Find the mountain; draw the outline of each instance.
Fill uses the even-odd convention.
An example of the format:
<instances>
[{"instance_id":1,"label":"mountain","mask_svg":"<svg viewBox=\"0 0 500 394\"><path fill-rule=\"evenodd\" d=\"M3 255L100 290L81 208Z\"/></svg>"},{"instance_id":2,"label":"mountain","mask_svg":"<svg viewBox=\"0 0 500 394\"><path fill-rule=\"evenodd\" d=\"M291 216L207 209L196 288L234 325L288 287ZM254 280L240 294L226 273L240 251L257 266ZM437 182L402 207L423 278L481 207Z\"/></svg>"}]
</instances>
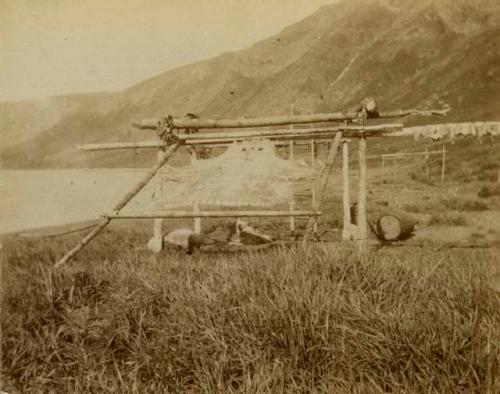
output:
<instances>
[{"instance_id":1,"label":"mountain","mask_svg":"<svg viewBox=\"0 0 500 394\"><path fill-rule=\"evenodd\" d=\"M383 109L440 107L450 106L452 111L447 121L500 119L500 43L500 2L492 0L345 0L322 8L303 20L287 27L278 34L241 51L225 53L213 58L171 70L116 93L103 93L63 96L33 101L0 104L0 128L2 135L2 163L4 167L129 166L135 163L146 164L155 157L150 153L114 152L86 154L76 150L77 145L86 142L146 140L151 133L130 128L130 121L170 114L180 116L190 112L209 117L256 116L288 113L292 102L296 113L329 112L354 106L367 96L374 96ZM421 120L409 118L411 125Z\"/></svg>"}]
</instances>

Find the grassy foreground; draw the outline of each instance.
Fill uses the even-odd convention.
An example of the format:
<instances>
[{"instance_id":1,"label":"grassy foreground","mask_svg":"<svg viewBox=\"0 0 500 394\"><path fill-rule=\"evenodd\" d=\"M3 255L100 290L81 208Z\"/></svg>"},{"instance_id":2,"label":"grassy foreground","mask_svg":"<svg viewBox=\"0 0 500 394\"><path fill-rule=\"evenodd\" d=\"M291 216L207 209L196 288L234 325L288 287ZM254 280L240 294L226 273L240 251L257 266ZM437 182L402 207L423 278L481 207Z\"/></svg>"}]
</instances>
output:
<instances>
[{"instance_id":1,"label":"grassy foreground","mask_svg":"<svg viewBox=\"0 0 500 394\"><path fill-rule=\"evenodd\" d=\"M75 239L55 241L4 241L2 279L2 389L10 393L71 392L91 393L110 392L163 392L318 393L347 392L364 393L397 392L405 393L500 392L500 297L491 280L498 273L497 258L492 251L436 252L423 249L398 248L382 250L360 262L349 250L328 250L317 247L306 250L285 249L228 256L199 254L189 258L181 253L167 252L157 257L133 248L145 242L147 235L137 230L109 230L78 257L77 261L52 274L50 265Z\"/></svg>"}]
</instances>

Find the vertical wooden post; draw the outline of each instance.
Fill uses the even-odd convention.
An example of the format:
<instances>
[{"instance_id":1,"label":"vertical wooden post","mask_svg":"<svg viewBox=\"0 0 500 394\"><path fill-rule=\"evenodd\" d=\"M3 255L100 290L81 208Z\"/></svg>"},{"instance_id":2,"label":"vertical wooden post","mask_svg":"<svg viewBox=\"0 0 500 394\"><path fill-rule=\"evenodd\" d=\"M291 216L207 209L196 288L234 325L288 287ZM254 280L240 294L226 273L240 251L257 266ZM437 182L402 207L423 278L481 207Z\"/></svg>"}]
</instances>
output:
<instances>
[{"instance_id":1,"label":"vertical wooden post","mask_svg":"<svg viewBox=\"0 0 500 394\"><path fill-rule=\"evenodd\" d=\"M197 234L201 234L202 227L201 222L201 218L199 217L195 217L194 220L194 232ZM195 201L193 204L193 212L195 215L200 213L200 205L198 201Z\"/></svg>"},{"instance_id":2,"label":"vertical wooden post","mask_svg":"<svg viewBox=\"0 0 500 394\"><path fill-rule=\"evenodd\" d=\"M446 155L446 151L445 146L443 143L442 150L442 163L441 180L441 184L444 184L445 176L445 171Z\"/></svg>"},{"instance_id":3,"label":"vertical wooden post","mask_svg":"<svg viewBox=\"0 0 500 394\"><path fill-rule=\"evenodd\" d=\"M195 162L196 164L197 159L195 151L193 150L190 155L190 163L192 166Z\"/></svg>"},{"instance_id":4,"label":"vertical wooden post","mask_svg":"<svg viewBox=\"0 0 500 394\"><path fill-rule=\"evenodd\" d=\"M293 140L290 140L289 143L289 159L292 160L294 159L294 145ZM294 104L291 104L290 107L290 115L294 115ZM293 124L290 125L290 130L293 130L294 128Z\"/></svg>"},{"instance_id":5,"label":"vertical wooden post","mask_svg":"<svg viewBox=\"0 0 500 394\"><path fill-rule=\"evenodd\" d=\"M153 226L153 238L149 241L148 246L154 253L160 253L163 249L163 232L162 228L163 220L162 218L154 219ZM158 196L162 196L163 190L163 181L160 179L158 184L157 191ZM158 164L163 160L164 152L162 149L159 149L157 153L157 162Z\"/></svg>"},{"instance_id":6,"label":"vertical wooden post","mask_svg":"<svg viewBox=\"0 0 500 394\"><path fill-rule=\"evenodd\" d=\"M289 219L290 223L290 230L293 234L295 231L295 217L291 216ZM289 201L289 211L292 212L294 211L295 206L295 202L296 201L293 200Z\"/></svg>"},{"instance_id":7,"label":"vertical wooden post","mask_svg":"<svg viewBox=\"0 0 500 394\"><path fill-rule=\"evenodd\" d=\"M426 146L425 151L425 157L426 175L426 179L429 180L430 176L429 165L429 161L430 157L429 156L428 149Z\"/></svg>"},{"instance_id":8,"label":"vertical wooden post","mask_svg":"<svg viewBox=\"0 0 500 394\"><path fill-rule=\"evenodd\" d=\"M312 139L310 140L311 154L311 166L314 167L315 163L315 143L314 139Z\"/></svg>"},{"instance_id":9,"label":"vertical wooden post","mask_svg":"<svg viewBox=\"0 0 500 394\"><path fill-rule=\"evenodd\" d=\"M382 153L381 158L381 171L382 177L381 175L382 180L381 178L382 186L384 183L384 163L385 165L384 160L384 156Z\"/></svg>"},{"instance_id":10,"label":"vertical wooden post","mask_svg":"<svg viewBox=\"0 0 500 394\"><path fill-rule=\"evenodd\" d=\"M357 237L357 245L359 253L363 253L366 251L367 233L366 197L366 175L367 170L366 157L367 141L364 135L359 140L359 183L358 198Z\"/></svg>"},{"instance_id":11,"label":"vertical wooden post","mask_svg":"<svg viewBox=\"0 0 500 394\"><path fill-rule=\"evenodd\" d=\"M313 178L311 191L312 193L312 205L313 209L316 209L317 204L316 203L316 183L314 178ZM313 233L316 234L318 231L318 223L316 215L313 219L314 219L313 229Z\"/></svg>"},{"instance_id":12,"label":"vertical wooden post","mask_svg":"<svg viewBox=\"0 0 500 394\"><path fill-rule=\"evenodd\" d=\"M347 140L344 140L343 145L343 162L342 166L343 184L343 223L342 240L351 240L352 236L352 227L350 211L350 201L349 178L349 148Z\"/></svg>"},{"instance_id":13,"label":"vertical wooden post","mask_svg":"<svg viewBox=\"0 0 500 394\"><path fill-rule=\"evenodd\" d=\"M394 189L395 185L395 179L396 165L395 165L397 161L396 160L398 159L394 158L393 157L392 164L392 189ZM366 145L366 142L365 143Z\"/></svg>"}]
</instances>

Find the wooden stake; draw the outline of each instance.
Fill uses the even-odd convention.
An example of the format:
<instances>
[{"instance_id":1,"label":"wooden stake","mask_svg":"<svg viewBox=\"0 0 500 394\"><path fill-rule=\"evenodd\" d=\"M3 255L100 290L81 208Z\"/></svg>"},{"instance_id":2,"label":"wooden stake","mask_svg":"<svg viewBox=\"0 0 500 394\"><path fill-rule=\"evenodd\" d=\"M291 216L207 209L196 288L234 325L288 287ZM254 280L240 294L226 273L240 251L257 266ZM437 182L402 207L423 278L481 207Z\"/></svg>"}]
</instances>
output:
<instances>
[{"instance_id":1,"label":"wooden stake","mask_svg":"<svg viewBox=\"0 0 500 394\"><path fill-rule=\"evenodd\" d=\"M197 234L201 234L202 227L201 226L201 219L199 216L195 216L194 219L194 232ZM193 205L193 214L196 215L200 213L200 206L198 201L195 201Z\"/></svg>"},{"instance_id":2,"label":"wooden stake","mask_svg":"<svg viewBox=\"0 0 500 394\"><path fill-rule=\"evenodd\" d=\"M146 185L157 173L161 168L174 154L179 146L179 142L171 145L164 154L162 160L157 163L154 167L150 169L143 179L139 182L114 206L113 210L119 211L125 207L129 201L143 189ZM53 266L55 270L67 262L92 240L94 238L108 225L111 220L111 217L106 217L86 236L72 249Z\"/></svg>"},{"instance_id":3,"label":"wooden stake","mask_svg":"<svg viewBox=\"0 0 500 394\"><path fill-rule=\"evenodd\" d=\"M154 252L159 253L163 248L163 233L162 229L163 219L154 219L153 228L153 238L152 242L154 246ZM161 163L163 159L164 152L162 150L158 150L157 155L157 164ZM163 192L162 188L163 184L161 178L156 192L161 196Z\"/></svg>"},{"instance_id":4,"label":"wooden stake","mask_svg":"<svg viewBox=\"0 0 500 394\"><path fill-rule=\"evenodd\" d=\"M311 186L312 206L314 210L317 205L316 202L316 184L314 180L314 178ZM315 220L313 226L313 233L316 234L318 230L318 224L317 220Z\"/></svg>"},{"instance_id":5,"label":"wooden stake","mask_svg":"<svg viewBox=\"0 0 500 394\"><path fill-rule=\"evenodd\" d=\"M446 151L445 146L443 143L442 150L442 163L441 180L441 184L444 184L445 176L445 169L446 155Z\"/></svg>"},{"instance_id":6,"label":"wooden stake","mask_svg":"<svg viewBox=\"0 0 500 394\"><path fill-rule=\"evenodd\" d=\"M190 154L190 164L192 165L196 163L197 161L196 152L193 150Z\"/></svg>"},{"instance_id":7,"label":"wooden stake","mask_svg":"<svg viewBox=\"0 0 500 394\"><path fill-rule=\"evenodd\" d=\"M395 184L395 180L396 166L396 160L397 159L393 158L392 163L392 185L391 187L394 191ZM366 139L365 141L365 146L366 144Z\"/></svg>"},{"instance_id":8,"label":"wooden stake","mask_svg":"<svg viewBox=\"0 0 500 394\"><path fill-rule=\"evenodd\" d=\"M429 156L428 149L426 146L425 153L425 158L426 174L426 178L428 181L430 177L429 164Z\"/></svg>"},{"instance_id":9,"label":"wooden stake","mask_svg":"<svg viewBox=\"0 0 500 394\"><path fill-rule=\"evenodd\" d=\"M359 182L358 199L357 240L358 252L363 254L366 250L367 234L366 198L366 174L367 176L366 157L367 142L366 138L361 138L359 141Z\"/></svg>"},{"instance_id":10,"label":"wooden stake","mask_svg":"<svg viewBox=\"0 0 500 394\"><path fill-rule=\"evenodd\" d=\"M315 163L315 142L312 138L310 141L311 151L311 166L314 167Z\"/></svg>"},{"instance_id":11,"label":"wooden stake","mask_svg":"<svg viewBox=\"0 0 500 394\"><path fill-rule=\"evenodd\" d=\"M290 140L289 143L289 159L292 160L294 159L294 145L293 140ZM290 116L293 116L294 114L294 104L291 104L290 107ZM292 123L289 127L290 130L293 131L294 127Z\"/></svg>"},{"instance_id":12,"label":"wooden stake","mask_svg":"<svg viewBox=\"0 0 500 394\"><path fill-rule=\"evenodd\" d=\"M295 220L294 216L290 216L290 229L291 233L294 233L295 231ZM295 206L295 202L293 200L289 202L289 211L290 213L294 211Z\"/></svg>"},{"instance_id":13,"label":"wooden stake","mask_svg":"<svg viewBox=\"0 0 500 394\"><path fill-rule=\"evenodd\" d=\"M347 142L343 142L343 168L342 172L343 176L343 225L342 240L351 240L352 236L352 226L351 219L350 210L349 169L349 147Z\"/></svg>"},{"instance_id":14,"label":"wooden stake","mask_svg":"<svg viewBox=\"0 0 500 394\"><path fill-rule=\"evenodd\" d=\"M382 186L384 183L384 156L382 153L381 158L381 170Z\"/></svg>"},{"instance_id":15,"label":"wooden stake","mask_svg":"<svg viewBox=\"0 0 500 394\"><path fill-rule=\"evenodd\" d=\"M314 207L314 210L318 210L322 203L323 196L326 190L328 184L328 180L333 168L334 163L338 150L342 137L342 133L338 132L335 137L328 155L327 162L325 166L320 172L319 181L319 187L317 188L316 203L316 207ZM302 246L304 246L310 238L314 223L314 219L310 218L307 225L302 242Z\"/></svg>"}]
</instances>

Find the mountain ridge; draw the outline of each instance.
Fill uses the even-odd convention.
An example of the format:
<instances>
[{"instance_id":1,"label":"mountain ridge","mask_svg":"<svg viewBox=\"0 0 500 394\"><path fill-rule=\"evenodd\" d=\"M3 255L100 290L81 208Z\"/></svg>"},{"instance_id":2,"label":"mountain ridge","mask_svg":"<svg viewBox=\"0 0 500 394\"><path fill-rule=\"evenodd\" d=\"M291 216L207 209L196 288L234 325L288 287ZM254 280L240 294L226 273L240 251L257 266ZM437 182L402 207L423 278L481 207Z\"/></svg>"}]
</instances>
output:
<instances>
[{"instance_id":1,"label":"mountain ridge","mask_svg":"<svg viewBox=\"0 0 500 394\"><path fill-rule=\"evenodd\" d=\"M188 112L211 117L258 116L288 113L293 102L296 113L328 112L351 107L367 96L374 96L384 109L411 107L452 107L452 112L447 121L499 119L500 49L495 38L500 31L500 5L490 0L429 0L424 2L385 0L345 0L334 4L321 7L317 12L285 28L276 35L260 41L243 50L224 53L209 59L181 66L135 84L120 92L60 96L43 101L0 104L2 139L2 162L4 167L16 167L125 165L131 156L122 152L87 155L76 150L77 144L100 141L126 141L151 138L151 134L131 129L130 122L137 119L162 116L166 114L181 116ZM150 153L140 154L141 163L148 164ZM407 123L414 124L422 120L409 118Z\"/></svg>"}]
</instances>

